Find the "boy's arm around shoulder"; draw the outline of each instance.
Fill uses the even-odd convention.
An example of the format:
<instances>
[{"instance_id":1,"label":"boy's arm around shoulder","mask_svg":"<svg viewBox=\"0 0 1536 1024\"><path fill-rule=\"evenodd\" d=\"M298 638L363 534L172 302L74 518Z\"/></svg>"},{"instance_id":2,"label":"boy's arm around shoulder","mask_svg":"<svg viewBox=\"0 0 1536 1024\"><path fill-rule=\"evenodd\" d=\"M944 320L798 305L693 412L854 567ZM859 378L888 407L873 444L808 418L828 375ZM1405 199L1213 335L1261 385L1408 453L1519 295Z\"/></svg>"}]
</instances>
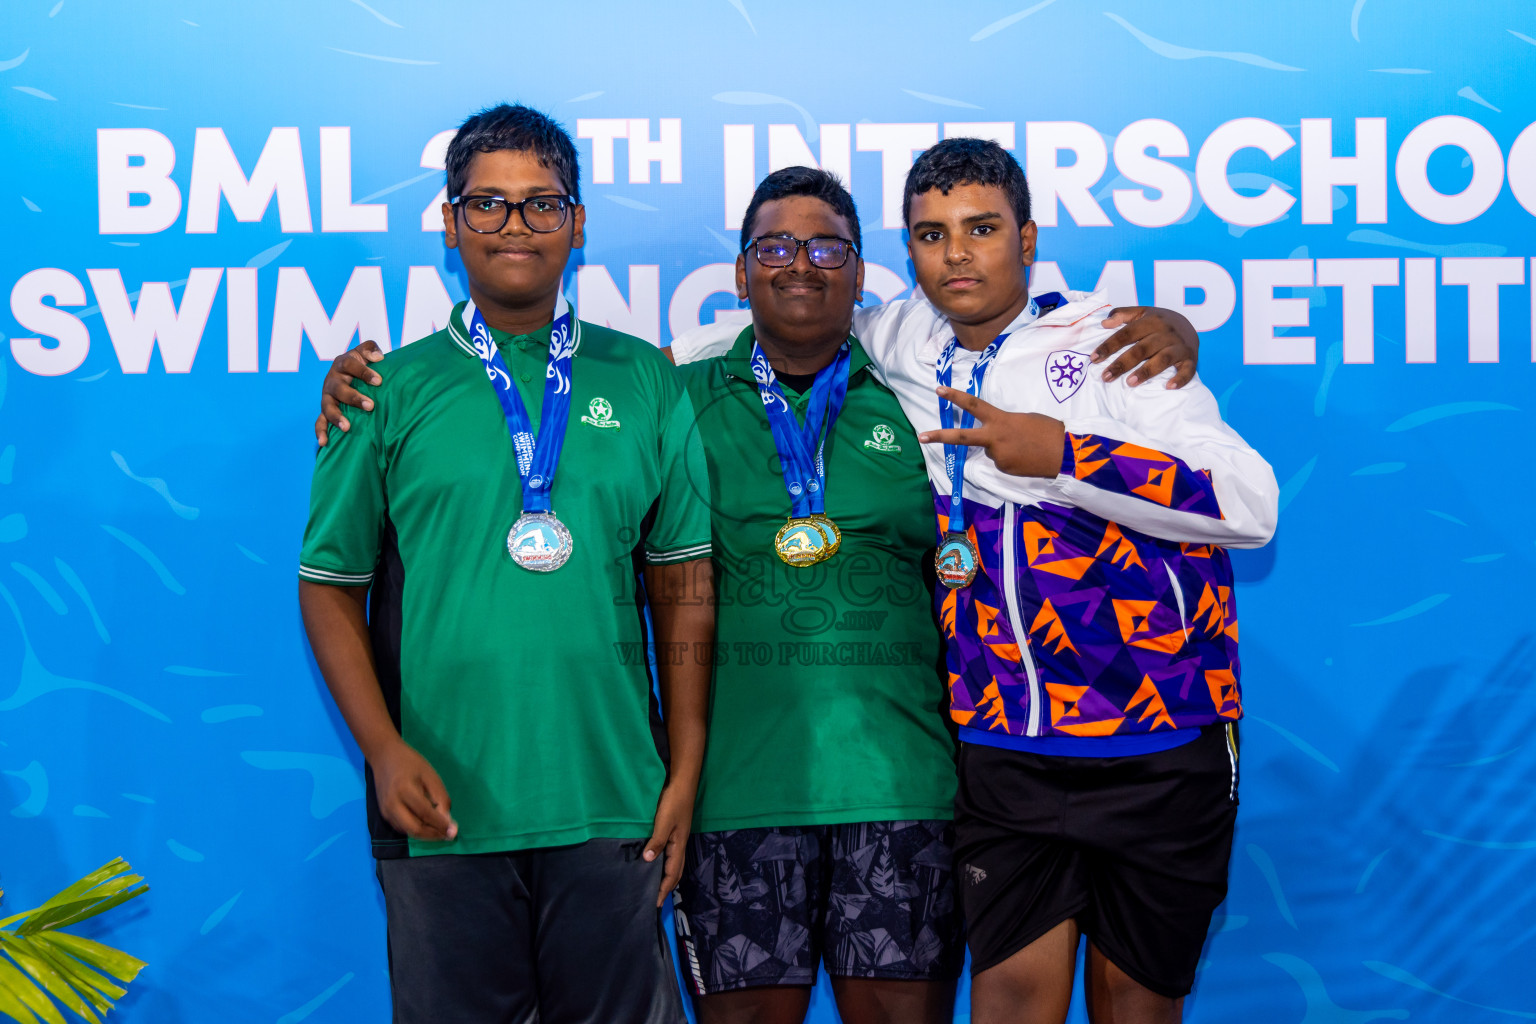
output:
<instances>
[{"instance_id":1,"label":"boy's arm around shoulder","mask_svg":"<svg viewBox=\"0 0 1536 1024\"><path fill-rule=\"evenodd\" d=\"M1104 384L1090 379L1087 386L1105 389L1099 412L1064 419L1063 463L1056 482L1073 504L1122 525L1166 540L1244 548L1262 546L1272 537L1277 524L1279 488L1272 467L1223 419L1213 393L1197 378L1181 389L1168 390L1157 379L1135 389L1118 380Z\"/></svg>"},{"instance_id":2,"label":"boy's arm around shoulder","mask_svg":"<svg viewBox=\"0 0 1536 1024\"><path fill-rule=\"evenodd\" d=\"M670 346L664 351L668 358L678 366L726 354L742 330L743 323L728 321L705 323L674 336Z\"/></svg>"},{"instance_id":3,"label":"boy's arm around shoulder","mask_svg":"<svg viewBox=\"0 0 1536 1024\"><path fill-rule=\"evenodd\" d=\"M886 364L903 323L918 327L913 315L921 313L926 305L912 300L895 301L856 307L854 311L852 331L878 369L887 371ZM729 351L745 325L739 319L701 324L675 336L666 351L669 359L679 366L723 355ZM923 330L929 329L935 318L931 316L920 325Z\"/></svg>"},{"instance_id":4,"label":"boy's arm around shoulder","mask_svg":"<svg viewBox=\"0 0 1536 1024\"><path fill-rule=\"evenodd\" d=\"M915 351L917 344L928 337L939 322L939 316L932 306L920 298L906 298L856 307L854 311L852 332L882 377L897 374L903 369L899 364L903 341L908 342L906 351ZM906 367L909 374L916 371L916 367Z\"/></svg>"},{"instance_id":5,"label":"boy's arm around shoulder","mask_svg":"<svg viewBox=\"0 0 1536 1024\"><path fill-rule=\"evenodd\" d=\"M327 430L328 443L316 451L309 498L309 514L302 542L299 577L320 584L368 587L378 556L386 509L384 444L382 439L388 414L382 406L351 424L349 430L333 423ZM359 381L360 395L373 401L380 389Z\"/></svg>"}]
</instances>

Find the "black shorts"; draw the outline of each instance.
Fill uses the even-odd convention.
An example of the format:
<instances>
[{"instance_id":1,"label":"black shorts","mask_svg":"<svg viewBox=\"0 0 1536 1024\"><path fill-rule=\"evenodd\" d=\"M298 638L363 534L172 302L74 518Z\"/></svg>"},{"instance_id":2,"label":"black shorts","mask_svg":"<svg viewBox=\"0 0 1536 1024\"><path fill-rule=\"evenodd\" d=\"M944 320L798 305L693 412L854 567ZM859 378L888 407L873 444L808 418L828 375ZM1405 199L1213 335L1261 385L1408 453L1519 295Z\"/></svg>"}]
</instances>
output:
<instances>
[{"instance_id":1,"label":"black shorts","mask_svg":"<svg viewBox=\"0 0 1536 1024\"><path fill-rule=\"evenodd\" d=\"M1064 921L1073 918L1099 951L1142 986L1173 999L1189 993L1213 912L1225 898L1237 802L1237 740L1235 724L1206 726L1198 739L1167 751L1126 757L1093 758L1041 755L966 743L960 747L956 827L956 861L974 974L1000 963Z\"/></svg>"},{"instance_id":2,"label":"black shorts","mask_svg":"<svg viewBox=\"0 0 1536 1024\"><path fill-rule=\"evenodd\" d=\"M962 924L954 896L952 823L920 820L755 828L694 834L690 837L686 869L676 894L675 913L684 973L696 994L705 995L763 985L813 986L821 961L833 976L909 980L955 980L963 962Z\"/></svg>"},{"instance_id":3,"label":"black shorts","mask_svg":"<svg viewBox=\"0 0 1536 1024\"><path fill-rule=\"evenodd\" d=\"M582 844L500 854L429 856L379 860L378 873L386 903L391 987L395 1024L586 1024L598 1021L631 1024L684 1024L685 1018L669 945L656 903L663 872L663 859L645 863L642 840L593 839Z\"/></svg>"}]
</instances>

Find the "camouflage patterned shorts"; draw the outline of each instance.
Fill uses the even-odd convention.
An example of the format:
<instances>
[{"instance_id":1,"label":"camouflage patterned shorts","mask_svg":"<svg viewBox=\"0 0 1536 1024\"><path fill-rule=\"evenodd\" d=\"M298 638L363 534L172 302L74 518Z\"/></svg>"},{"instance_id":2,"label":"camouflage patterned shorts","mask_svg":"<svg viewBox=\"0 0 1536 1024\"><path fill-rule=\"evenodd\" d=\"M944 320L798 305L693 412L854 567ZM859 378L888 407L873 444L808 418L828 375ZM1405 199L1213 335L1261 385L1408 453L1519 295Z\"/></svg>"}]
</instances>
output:
<instances>
[{"instance_id":1,"label":"camouflage patterned shorts","mask_svg":"<svg viewBox=\"0 0 1536 1024\"><path fill-rule=\"evenodd\" d=\"M686 870L678 888L675 913L684 969L697 995L766 985L813 985L820 960L836 976L915 980L949 980L958 976L963 958L963 931L952 874L953 827L950 821L895 821L831 825L757 828L694 834L690 837Z\"/></svg>"}]
</instances>

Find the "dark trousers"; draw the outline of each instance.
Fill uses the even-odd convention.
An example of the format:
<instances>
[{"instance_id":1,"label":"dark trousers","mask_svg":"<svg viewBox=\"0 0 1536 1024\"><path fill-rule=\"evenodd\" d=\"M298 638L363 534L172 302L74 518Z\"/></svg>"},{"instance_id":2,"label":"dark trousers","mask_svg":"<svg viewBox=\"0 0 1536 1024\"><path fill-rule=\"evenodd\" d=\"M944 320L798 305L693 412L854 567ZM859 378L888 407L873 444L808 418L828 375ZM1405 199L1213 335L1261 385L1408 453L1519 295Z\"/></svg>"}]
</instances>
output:
<instances>
[{"instance_id":1,"label":"dark trousers","mask_svg":"<svg viewBox=\"0 0 1536 1024\"><path fill-rule=\"evenodd\" d=\"M643 842L596 839L578 845L499 854L426 856L378 861L378 876L385 896L394 1024L680 1024L685 1020L669 947L655 903L662 876L662 860L642 861Z\"/></svg>"}]
</instances>

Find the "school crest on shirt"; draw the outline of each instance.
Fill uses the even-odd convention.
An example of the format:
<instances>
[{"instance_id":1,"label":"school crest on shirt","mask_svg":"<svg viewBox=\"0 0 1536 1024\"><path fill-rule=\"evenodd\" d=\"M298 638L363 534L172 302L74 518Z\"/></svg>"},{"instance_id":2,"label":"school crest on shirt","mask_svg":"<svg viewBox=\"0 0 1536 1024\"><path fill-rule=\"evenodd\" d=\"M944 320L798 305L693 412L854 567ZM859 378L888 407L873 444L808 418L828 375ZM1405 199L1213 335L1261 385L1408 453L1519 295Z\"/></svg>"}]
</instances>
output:
<instances>
[{"instance_id":1,"label":"school crest on shirt","mask_svg":"<svg viewBox=\"0 0 1536 1024\"><path fill-rule=\"evenodd\" d=\"M878 424L873 429L871 439L864 440L863 447L885 453L898 453L902 450L900 445L896 443L896 435L893 429L885 424Z\"/></svg>"},{"instance_id":2,"label":"school crest on shirt","mask_svg":"<svg viewBox=\"0 0 1536 1024\"><path fill-rule=\"evenodd\" d=\"M1045 368L1046 379L1052 395L1058 403L1064 402L1079 390L1088 375L1089 358L1084 354L1069 350L1051 352L1046 359Z\"/></svg>"},{"instance_id":3,"label":"school crest on shirt","mask_svg":"<svg viewBox=\"0 0 1536 1024\"><path fill-rule=\"evenodd\" d=\"M595 397L589 402L587 414L580 417L583 423L600 428L619 428L621 424L618 420L613 419L613 410L611 405L605 398Z\"/></svg>"}]
</instances>

